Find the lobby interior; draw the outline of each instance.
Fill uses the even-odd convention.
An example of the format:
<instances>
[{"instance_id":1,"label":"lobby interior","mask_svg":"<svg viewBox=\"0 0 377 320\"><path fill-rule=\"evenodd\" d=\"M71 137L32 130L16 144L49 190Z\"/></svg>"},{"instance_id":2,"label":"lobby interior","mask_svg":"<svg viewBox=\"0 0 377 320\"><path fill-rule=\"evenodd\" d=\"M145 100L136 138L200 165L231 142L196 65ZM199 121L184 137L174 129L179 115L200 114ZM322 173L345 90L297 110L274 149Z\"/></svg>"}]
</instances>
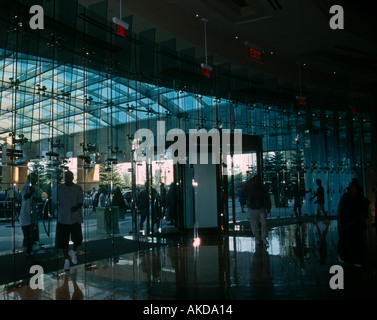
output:
<instances>
[{"instance_id":1,"label":"lobby interior","mask_svg":"<svg viewBox=\"0 0 377 320\"><path fill-rule=\"evenodd\" d=\"M0 300L238 300L376 300L377 258L375 217L377 178L376 87L377 45L373 12L346 0L340 1L345 13L345 30L331 30L328 1L171 0L16 0L0 4L0 48L0 144L1 148L0 233ZM338 258L338 205L352 179L357 179L364 194L370 201L365 233L365 261L361 267L344 264ZM71 170L84 192L82 233L84 240L77 252L78 264L72 264L69 271L63 269L63 253L55 247L58 188L67 170ZM267 213L269 246L258 246L250 227L247 205L242 199L242 187L255 174L260 174L272 200L272 211ZM36 172L42 197L37 214L38 237L35 241L31 257L26 257L22 230L19 223L20 206L18 195L31 172ZM194 146L200 155L205 154L210 163L192 163L189 147L181 153L171 147L177 140L167 138L181 133L189 144L192 130L208 133L212 129L211 139ZM127 207L94 208L94 190L106 190L112 204L118 186ZM30 29L30 7L37 4L43 8L44 29ZM325 191L325 210L328 216L317 215L317 205L313 199L320 178ZM142 139L135 139L139 129L149 129L154 146L139 153ZM175 200L156 209L155 191L162 198L162 182ZM148 195L148 211L143 222L138 200L140 189ZM30 268L34 265L43 266L43 277L37 281L43 288L33 288L36 283ZM300 194L300 217L296 211L295 192ZM213 161L216 148L221 149L220 162ZM217 132L222 144L215 145ZM158 132L163 129L163 143Z\"/></svg>"}]
</instances>

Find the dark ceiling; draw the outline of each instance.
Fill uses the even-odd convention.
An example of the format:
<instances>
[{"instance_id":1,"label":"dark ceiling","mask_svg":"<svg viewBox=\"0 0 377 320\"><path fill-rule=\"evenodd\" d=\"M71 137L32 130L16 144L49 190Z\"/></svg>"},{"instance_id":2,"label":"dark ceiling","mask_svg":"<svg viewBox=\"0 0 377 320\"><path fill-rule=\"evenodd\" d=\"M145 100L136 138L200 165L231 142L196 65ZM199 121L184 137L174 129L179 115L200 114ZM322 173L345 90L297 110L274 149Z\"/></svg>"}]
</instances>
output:
<instances>
[{"instance_id":1,"label":"dark ceiling","mask_svg":"<svg viewBox=\"0 0 377 320\"><path fill-rule=\"evenodd\" d=\"M175 38L178 52L192 46L197 48L198 59L204 59L204 24L201 19L206 17L208 55L214 65L230 63L232 70L247 70L248 75L263 74L264 79L281 83L297 82L299 78L298 61L301 66L302 83L308 88L312 86L325 87L348 92L353 91L359 94L374 94L377 83L377 19L375 19L376 5L374 1L361 1L343 0L337 1L316 0L122 0L122 16L133 16L132 31L138 33L151 28L157 28L157 41L162 43ZM333 4L343 5L345 30L332 30L328 24L332 15L328 12ZM264 49L264 64L258 64L245 57L245 41ZM108 0L108 19L120 15L120 0ZM99 0L80 0L80 4L93 8L103 2Z\"/></svg>"},{"instance_id":2,"label":"dark ceiling","mask_svg":"<svg viewBox=\"0 0 377 320\"><path fill-rule=\"evenodd\" d=\"M208 63L231 74L225 81L239 77L240 81L231 84L233 92L270 96L279 91L290 100L302 90L302 95L312 96L359 97L376 97L377 77L377 21L374 17L376 2L344 0L335 1L325 0L122 0L122 12L120 12L120 0L77 0L80 6L88 9L84 17L81 9L77 11L76 0L17 0L28 8L30 4L41 3L45 9L47 29L40 33L30 32L19 42L29 53L34 46L39 55L52 55L46 45L34 45L44 39L47 44L51 33L65 36L66 51L70 57L55 56L69 61L82 54L82 43L90 43L96 53L95 59L100 68L109 56L121 63L124 71L130 70L130 58L132 44L139 48L141 71L146 75L153 67L155 40L162 49L165 45L172 50L172 60L181 58L184 51L194 55L195 62L190 67L193 71L187 81L196 80L196 62L205 62L203 18L207 19L207 33ZM131 35L122 44L109 41L109 33L113 33L111 19L115 16L130 22ZM330 8L334 3L344 7L345 30L332 30L329 25ZM263 65L246 57L245 41L263 49ZM9 1L8 5L0 4L12 12L22 11L17 3ZM153 29L151 46L139 36L147 34ZM184 73L180 63L178 70L170 70L171 79ZM83 18L93 27L92 33L82 29ZM3 14L4 31L8 26L9 14ZM5 44L8 38L6 32L0 32L1 40ZM169 72L159 65L158 73ZM72 55L72 47L77 55ZM156 76L151 72L150 77Z\"/></svg>"}]
</instances>

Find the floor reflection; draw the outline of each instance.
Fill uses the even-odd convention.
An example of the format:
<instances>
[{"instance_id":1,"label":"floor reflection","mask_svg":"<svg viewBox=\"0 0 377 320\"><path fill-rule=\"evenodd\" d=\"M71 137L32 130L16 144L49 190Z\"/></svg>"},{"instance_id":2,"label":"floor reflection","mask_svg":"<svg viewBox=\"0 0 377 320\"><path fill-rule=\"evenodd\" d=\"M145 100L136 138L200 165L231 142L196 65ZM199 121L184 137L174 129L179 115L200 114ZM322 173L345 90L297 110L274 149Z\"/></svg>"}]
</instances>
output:
<instances>
[{"instance_id":1,"label":"floor reflection","mask_svg":"<svg viewBox=\"0 0 377 320\"><path fill-rule=\"evenodd\" d=\"M297 224L272 228L269 233L269 247L256 246L253 237L225 236L216 240L203 238L200 246L194 248L190 241L177 243L171 242L165 246L119 256L115 259L100 260L88 266L81 265L75 266L69 273L49 274L44 275L44 290L33 290L27 283L12 287L2 286L2 299L65 300L127 300L210 299L337 299L354 296L356 291L349 295L350 291L334 291L329 286L330 277L329 270L332 265L339 264L336 251L337 241L337 232L336 221L322 221L317 223ZM363 289L362 297L377 296L372 288L376 285L375 257L369 267L359 271L346 270L346 274L353 283Z\"/></svg>"}]
</instances>

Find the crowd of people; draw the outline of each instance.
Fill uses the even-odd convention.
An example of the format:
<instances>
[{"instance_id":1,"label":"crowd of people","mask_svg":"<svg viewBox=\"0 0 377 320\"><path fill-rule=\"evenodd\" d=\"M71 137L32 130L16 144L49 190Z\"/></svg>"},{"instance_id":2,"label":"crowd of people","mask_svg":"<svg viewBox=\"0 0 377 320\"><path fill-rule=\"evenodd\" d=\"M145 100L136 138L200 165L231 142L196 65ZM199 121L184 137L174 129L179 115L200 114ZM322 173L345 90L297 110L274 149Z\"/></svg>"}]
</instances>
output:
<instances>
[{"instance_id":1,"label":"crowd of people","mask_svg":"<svg viewBox=\"0 0 377 320\"><path fill-rule=\"evenodd\" d=\"M149 210L151 210L152 223L152 227L159 227L161 219L168 220L170 225L177 226L177 215L176 204L177 192L175 183L171 183L168 190L166 188L164 183L160 183L159 191L154 187L149 187L147 183L146 183L143 188L138 187L135 192L135 199L133 199L132 191L122 193L120 187L115 188L114 194L110 195L107 187L100 187L97 191L94 187L90 195L92 208L93 212L99 207L104 207L115 206L119 207L120 217L124 217L125 212L132 209L132 203L134 200L135 210L140 216L139 226L140 230L144 230L144 224L146 220Z\"/></svg>"},{"instance_id":2,"label":"crowd of people","mask_svg":"<svg viewBox=\"0 0 377 320\"><path fill-rule=\"evenodd\" d=\"M132 208L132 200L135 204L135 212L140 215L139 222L140 231L144 229L144 225L150 208L151 208L152 228L160 226L161 218L170 221L170 225L177 226L176 193L176 187L173 182L167 190L163 182L160 185L159 192L153 186L149 191L146 183L144 189L137 188L134 201L131 192L123 194L120 187L116 187L112 195L107 187L102 187L97 190L93 188L89 195L90 197L90 203L85 203L83 188L77 184L73 183L74 175L70 170L64 173L64 183L58 186L56 237L56 248L62 250L64 258L64 269L69 271L71 263L76 264L77 260L76 252L78 247L82 244L83 239L81 226L83 222L83 207L86 206L94 212L100 207L105 208L112 206L119 206L120 218L124 218L127 210ZM17 200L20 204L19 221L23 234L23 245L25 249L26 259L32 262L32 254L33 245L39 241L38 219L41 213L40 205L47 202L42 192L37 186L38 177L36 173L31 172L17 196ZM72 240L72 246L69 244Z\"/></svg>"},{"instance_id":3,"label":"crowd of people","mask_svg":"<svg viewBox=\"0 0 377 320\"><path fill-rule=\"evenodd\" d=\"M158 190L145 184L144 188L137 188L134 194L124 195L119 187L116 187L113 194L109 194L109 190L105 186L97 190L93 189L91 193L91 204L93 212L100 207L118 206L123 214L134 205L134 212L139 215L138 224L139 230L144 230L146 219L150 212L152 231L159 228L162 219L169 221L171 225L178 226L177 197L177 188L174 182L167 189L162 182ZM353 179L348 186L347 191L341 198L338 206L337 223L339 239L337 248L340 262L356 266L364 264L363 258L365 251L365 234L370 202L364 195L363 189L357 179ZM73 182L73 173L68 170L65 174L65 182L58 187L58 199L57 208L59 213L57 218L56 241L57 248L62 249L65 260L64 268L69 270L70 262L77 263L76 252L83 240L81 229L83 219L84 193L82 188ZM268 189L263 183L260 175L256 175L247 181L241 191L243 208L247 208L251 230L257 246L268 246L268 227L267 214L271 211L272 205ZM24 245L27 257L31 254L33 243L38 240L37 219L37 204L43 201L40 190L36 187L37 179L36 174L30 173L19 194L21 205L19 220L24 236ZM321 179L316 180L317 188L309 201L315 200L317 207L315 223L322 213L327 220L329 217L325 210L325 194ZM69 249L70 239L74 245ZM299 196L297 201L301 201Z\"/></svg>"},{"instance_id":4,"label":"crowd of people","mask_svg":"<svg viewBox=\"0 0 377 320\"><path fill-rule=\"evenodd\" d=\"M339 261L344 264L350 266L361 266L365 263L366 243L366 230L370 202L364 195L363 189L355 177L349 184L347 188L347 192L343 194L338 205L337 218L337 225L339 238L337 248ZM251 230L255 238L255 242L257 246L263 245L268 246L267 236L268 234L267 219L267 215L271 210L271 200L267 188L262 184L260 176L256 175L245 184L242 190L242 204L247 205ZM320 179L316 179L317 189L309 200L310 201L314 200L317 205L315 223L316 225L320 215L322 213L327 221L329 217L325 209L325 192ZM297 204L302 202L299 194L295 202L294 211L299 220L301 217L301 205ZM377 193L375 189L376 197Z\"/></svg>"}]
</instances>

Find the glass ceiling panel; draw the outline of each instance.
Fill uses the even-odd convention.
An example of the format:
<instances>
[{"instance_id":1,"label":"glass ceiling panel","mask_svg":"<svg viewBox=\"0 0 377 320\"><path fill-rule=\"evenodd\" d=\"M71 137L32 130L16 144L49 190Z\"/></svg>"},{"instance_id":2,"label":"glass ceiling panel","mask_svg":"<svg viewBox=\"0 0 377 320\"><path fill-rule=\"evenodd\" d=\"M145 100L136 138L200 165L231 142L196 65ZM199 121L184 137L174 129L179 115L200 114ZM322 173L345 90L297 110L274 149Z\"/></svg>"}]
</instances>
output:
<instances>
[{"instance_id":1,"label":"glass ceiling panel","mask_svg":"<svg viewBox=\"0 0 377 320\"><path fill-rule=\"evenodd\" d=\"M149 84L77 66L66 65L49 60L23 54L12 54L0 48L0 136L16 130L22 130L28 140L33 141L59 135L77 133L86 130L91 130L104 128L110 125L117 126L138 120L150 119L168 114L174 116L184 113L198 119L211 113L212 108L217 107L218 117L225 121L230 121L230 102L225 100L217 100L212 97L200 96L195 94ZM280 123L289 121L280 115L271 115L271 125L275 125L272 131L281 132ZM250 111L250 120L254 126L263 122L263 113L256 117ZM14 120L14 113L18 114L16 124ZM259 122L255 121L257 117Z\"/></svg>"}]
</instances>

